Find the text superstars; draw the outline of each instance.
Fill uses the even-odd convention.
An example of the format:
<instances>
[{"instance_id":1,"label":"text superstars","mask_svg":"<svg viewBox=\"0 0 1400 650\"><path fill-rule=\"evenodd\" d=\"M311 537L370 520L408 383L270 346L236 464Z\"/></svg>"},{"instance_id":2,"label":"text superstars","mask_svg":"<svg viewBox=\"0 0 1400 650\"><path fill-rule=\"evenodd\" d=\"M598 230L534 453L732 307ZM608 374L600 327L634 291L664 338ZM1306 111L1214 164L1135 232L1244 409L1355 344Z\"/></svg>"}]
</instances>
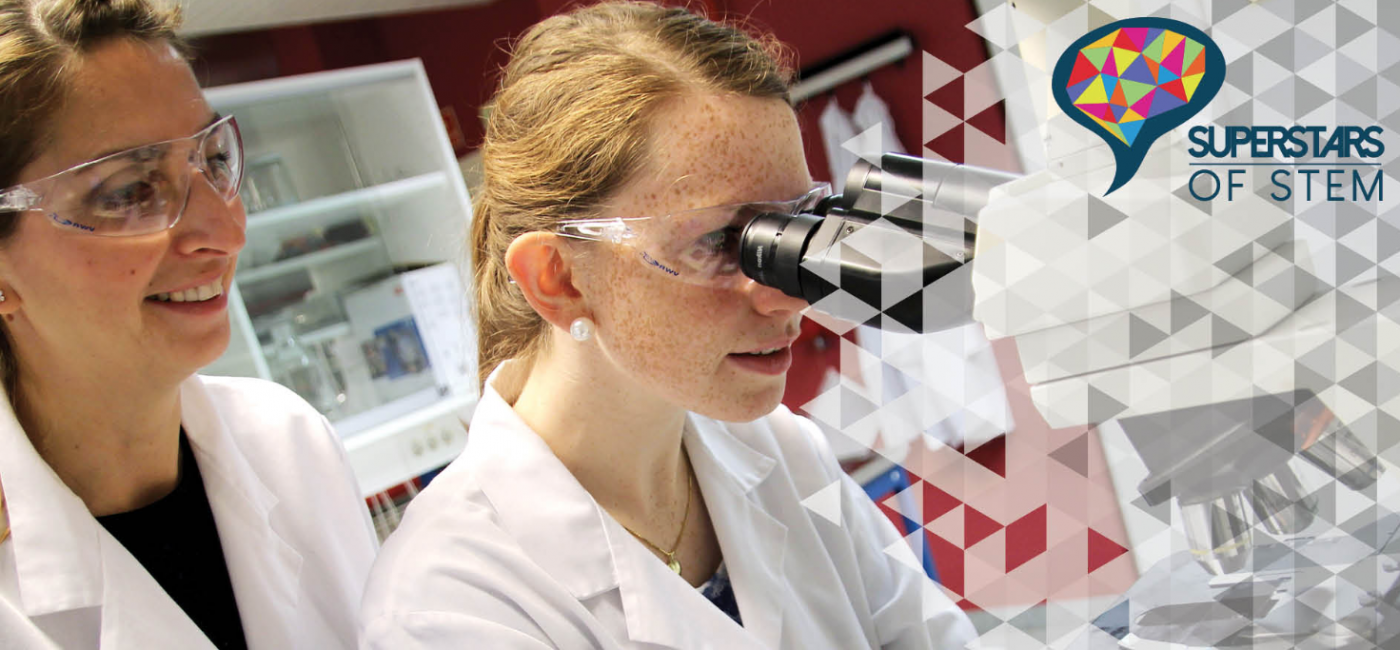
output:
<instances>
[{"instance_id":1,"label":"text superstars","mask_svg":"<svg viewBox=\"0 0 1400 650\"><path fill-rule=\"evenodd\" d=\"M1384 144L1379 138L1382 127L1341 126L1333 128L1318 126L1228 126L1219 131L1216 126L1195 126L1188 131L1188 138L1193 145L1187 152L1198 159L1208 156L1220 158L1244 156L1256 158L1319 158L1326 157L1349 158L1377 158L1385 152Z\"/></svg>"}]
</instances>

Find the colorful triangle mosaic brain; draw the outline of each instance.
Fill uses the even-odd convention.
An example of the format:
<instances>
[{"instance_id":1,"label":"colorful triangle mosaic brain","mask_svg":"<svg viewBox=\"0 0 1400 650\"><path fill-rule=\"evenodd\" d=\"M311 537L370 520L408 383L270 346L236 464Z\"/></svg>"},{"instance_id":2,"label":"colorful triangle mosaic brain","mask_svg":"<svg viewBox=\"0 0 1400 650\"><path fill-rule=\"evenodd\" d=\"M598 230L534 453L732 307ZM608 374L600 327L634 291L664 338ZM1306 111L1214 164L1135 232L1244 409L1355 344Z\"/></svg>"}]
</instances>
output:
<instances>
[{"instance_id":1,"label":"colorful triangle mosaic brain","mask_svg":"<svg viewBox=\"0 0 1400 650\"><path fill-rule=\"evenodd\" d=\"M1076 107L1125 144L1132 145L1146 120L1188 104L1205 75L1207 57L1202 43L1170 30L1145 27L1124 27L1113 31L1079 51L1067 85L1067 93Z\"/></svg>"}]
</instances>

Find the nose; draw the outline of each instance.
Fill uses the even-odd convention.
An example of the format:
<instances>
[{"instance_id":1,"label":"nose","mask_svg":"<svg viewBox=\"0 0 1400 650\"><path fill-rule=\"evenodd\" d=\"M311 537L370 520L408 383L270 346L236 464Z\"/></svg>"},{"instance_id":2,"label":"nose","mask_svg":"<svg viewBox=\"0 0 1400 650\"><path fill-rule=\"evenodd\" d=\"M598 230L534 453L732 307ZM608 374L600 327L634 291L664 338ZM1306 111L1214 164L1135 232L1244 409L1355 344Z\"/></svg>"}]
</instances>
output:
<instances>
[{"instance_id":1,"label":"nose","mask_svg":"<svg viewBox=\"0 0 1400 650\"><path fill-rule=\"evenodd\" d=\"M246 214L240 199L236 194L232 200L226 201L201 171L191 170L189 196L182 216L172 232L177 250L184 255L204 257L236 257L246 242Z\"/></svg>"},{"instance_id":2,"label":"nose","mask_svg":"<svg viewBox=\"0 0 1400 650\"><path fill-rule=\"evenodd\" d=\"M790 296L775 288L760 284L750 279L745 282L744 288L756 312L764 316L796 314L807 308L809 304L803 299Z\"/></svg>"}]
</instances>

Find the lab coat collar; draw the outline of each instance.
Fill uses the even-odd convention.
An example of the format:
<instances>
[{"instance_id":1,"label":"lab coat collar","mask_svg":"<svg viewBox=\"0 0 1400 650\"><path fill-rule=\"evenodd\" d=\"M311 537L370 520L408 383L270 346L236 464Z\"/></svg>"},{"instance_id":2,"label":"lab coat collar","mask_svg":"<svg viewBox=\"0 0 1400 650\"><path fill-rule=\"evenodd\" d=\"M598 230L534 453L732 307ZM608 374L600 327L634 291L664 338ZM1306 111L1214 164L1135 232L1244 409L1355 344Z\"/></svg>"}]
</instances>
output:
<instances>
[{"instance_id":1,"label":"lab coat collar","mask_svg":"<svg viewBox=\"0 0 1400 650\"><path fill-rule=\"evenodd\" d=\"M688 417L683 439L720 544L743 622L743 628L732 625L726 615L637 544L614 551L629 638L636 642L676 648L695 647L700 638L704 647L741 648L775 648L781 645L784 603L790 599L782 572L787 528L759 505L753 492L772 471L776 461L747 445L721 423L691 413ZM627 535L620 525L609 519L608 530Z\"/></svg>"},{"instance_id":2,"label":"lab coat collar","mask_svg":"<svg viewBox=\"0 0 1400 650\"><path fill-rule=\"evenodd\" d=\"M126 549L100 525L83 503L39 456L13 413L8 399L0 390L0 479L4 484L21 603L25 614L31 617L83 608L102 607L101 648L195 647L204 636ZM270 520L277 500L248 464L197 376L181 384L182 423L197 459L214 514L249 647L295 647L296 630L286 628L294 618L286 614L296 608L302 558L277 533Z\"/></svg>"},{"instance_id":3,"label":"lab coat collar","mask_svg":"<svg viewBox=\"0 0 1400 650\"><path fill-rule=\"evenodd\" d=\"M603 511L539 436L533 432L492 385L502 369L493 372L474 411L466 447L462 455L476 481L500 517L501 524L531 558L578 599L583 600L616 587L617 583L607 534L603 526Z\"/></svg>"},{"instance_id":4,"label":"lab coat collar","mask_svg":"<svg viewBox=\"0 0 1400 650\"><path fill-rule=\"evenodd\" d=\"M685 435L685 445L704 496L729 574L745 629L767 648L780 647L785 602L791 601L783 566L788 528L763 508L754 492L770 474L777 461L746 444L733 432L753 424L725 424L691 413Z\"/></svg>"},{"instance_id":5,"label":"lab coat collar","mask_svg":"<svg viewBox=\"0 0 1400 650\"><path fill-rule=\"evenodd\" d=\"M744 624L741 630L691 586L674 575L604 511L496 390L494 381L510 361L492 373L474 414L464 458L506 529L531 558L581 601L615 588L620 589L628 635L633 641L671 647L686 647L686 639L705 639L717 647L751 647L756 639L764 647L779 647L786 585L781 575L787 529L756 503L752 493L770 474L777 461L741 441L716 421L690 413L683 436L727 563ZM678 615L678 607L688 601L692 614Z\"/></svg>"},{"instance_id":6,"label":"lab coat collar","mask_svg":"<svg viewBox=\"0 0 1400 650\"><path fill-rule=\"evenodd\" d=\"M99 540L104 532L83 503L42 459L17 420L7 395L0 389L0 480L4 484L5 508L11 530L9 541L13 546L21 605L27 616L34 617L61 611L97 606L102 603L102 555Z\"/></svg>"},{"instance_id":7,"label":"lab coat collar","mask_svg":"<svg viewBox=\"0 0 1400 650\"><path fill-rule=\"evenodd\" d=\"M286 648L296 647L299 631L292 626L299 603L300 579L303 557L279 534L276 513L278 498L261 480L243 453L201 381L196 376L181 385L182 423L197 460L214 517L249 647Z\"/></svg>"}]
</instances>

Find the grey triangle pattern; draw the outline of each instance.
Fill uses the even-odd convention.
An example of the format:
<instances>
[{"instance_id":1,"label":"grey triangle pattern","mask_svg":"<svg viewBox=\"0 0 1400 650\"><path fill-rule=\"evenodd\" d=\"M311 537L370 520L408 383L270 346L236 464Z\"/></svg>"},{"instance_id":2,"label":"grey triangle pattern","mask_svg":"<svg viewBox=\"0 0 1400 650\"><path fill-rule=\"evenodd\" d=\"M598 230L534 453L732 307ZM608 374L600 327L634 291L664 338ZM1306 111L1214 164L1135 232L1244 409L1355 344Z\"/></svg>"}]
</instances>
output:
<instances>
[{"instance_id":1,"label":"grey triangle pattern","mask_svg":"<svg viewBox=\"0 0 1400 650\"><path fill-rule=\"evenodd\" d=\"M1355 87L1359 83L1377 78L1375 62L1359 62L1347 54L1339 52L1336 57L1336 87L1339 93L1344 93ZM1359 54L1362 52L1356 51L1351 54Z\"/></svg>"},{"instance_id":2,"label":"grey triangle pattern","mask_svg":"<svg viewBox=\"0 0 1400 650\"><path fill-rule=\"evenodd\" d=\"M1400 63L1387 68L1381 72L1381 77L1395 84L1400 85Z\"/></svg>"},{"instance_id":3,"label":"grey triangle pattern","mask_svg":"<svg viewBox=\"0 0 1400 650\"><path fill-rule=\"evenodd\" d=\"M1333 0L1297 0L1297 6L1294 18L1294 23L1301 23L1333 5Z\"/></svg>"},{"instance_id":4,"label":"grey triangle pattern","mask_svg":"<svg viewBox=\"0 0 1400 650\"><path fill-rule=\"evenodd\" d=\"M1143 319L1135 315L1129 315L1129 357L1136 357L1160 343L1168 338L1169 334L1155 327Z\"/></svg>"},{"instance_id":5,"label":"grey triangle pattern","mask_svg":"<svg viewBox=\"0 0 1400 650\"><path fill-rule=\"evenodd\" d=\"M1383 219L1377 221L1377 243L1378 261L1386 261L1400 252L1400 228Z\"/></svg>"},{"instance_id":6,"label":"grey triangle pattern","mask_svg":"<svg viewBox=\"0 0 1400 650\"><path fill-rule=\"evenodd\" d=\"M1182 202L1208 215L1213 214L1213 203L1208 201L1195 201L1188 185L1183 185L1172 192L1173 195L1182 200ZM1198 191L1205 193L1210 191L1204 186L1206 182L1202 182L1202 186Z\"/></svg>"},{"instance_id":7,"label":"grey triangle pattern","mask_svg":"<svg viewBox=\"0 0 1400 650\"><path fill-rule=\"evenodd\" d=\"M1344 6L1337 5L1336 42L1340 45L1347 43L1376 28L1375 24L1351 11Z\"/></svg>"},{"instance_id":8,"label":"grey triangle pattern","mask_svg":"<svg viewBox=\"0 0 1400 650\"><path fill-rule=\"evenodd\" d=\"M1088 221L1088 238L1092 239L1128 218L1124 213L1094 196L1090 196L1087 213Z\"/></svg>"},{"instance_id":9,"label":"grey triangle pattern","mask_svg":"<svg viewBox=\"0 0 1400 650\"><path fill-rule=\"evenodd\" d=\"M1294 30L1289 30L1272 39L1256 50L1256 52L1268 58L1288 70L1296 70L1295 59L1295 43Z\"/></svg>"},{"instance_id":10,"label":"grey triangle pattern","mask_svg":"<svg viewBox=\"0 0 1400 650\"><path fill-rule=\"evenodd\" d=\"M1335 98L1324 90L1304 80L1299 77L1295 90L1295 116L1301 117L1307 115Z\"/></svg>"},{"instance_id":11,"label":"grey triangle pattern","mask_svg":"<svg viewBox=\"0 0 1400 650\"><path fill-rule=\"evenodd\" d=\"M1333 202L1336 207L1337 226L1334 237L1340 239L1357 229L1376 221L1375 214L1369 211L1365 205L1346 201Z\"/></svg>"},{"instance_id":12,"label":"grey triangle pattern","mask_svg":"<svg viewBox=\"0 0 1400 650\"><path fill-rule=\"evenodd\" d=\"M1187 327L1199 321L1209 315L1210 311L1186 296L1173 292L1170 307L1171 334L1178 334Z\"/></svg>"},{"instance_id":13,"label":"grey triangle pattern","mask_svg":"<svg viewBox=\"0 0 1400 650\"><path fill-rule=\"evenodd\" d=\"M1027 230L1001 239L1021 244L1018 259L979 254L988 284L977 289L979 304L1052 339L1033 355L1026 350L1035 337L1016 334L1020 357L1037 361L1029 399L1048 419L1095 423L1143 419L1137 409L1205 391L1229 391L1245 409L1178 413L1141 427L1132 448L1105 454L1109 463L1142 468L1121 515L1158 532L1150 542L1179 553L1162 560L1176 570L1164 575L1145 565L1138 584L1110 611L1081 613L1105 648L1128 633L1152 606L1170 603L1192 608L1199 620L1219 615L1229 624L1201 633L1192 646L1253 646L1247 632L1271 614L1241 588L1221 587L1202 600L1172 576L1210 577L1192 553L1222 548L1183 547L1183 495L1232 494L1244 508L1209 507L1204 511L1237 535L1216 541L1249 545L1248 567L1289 576L1302 595L1279 628L1297 632L1296 647L1325 647L1309 635L1326 626L1363 631L1353 600L1335 608L1309 600L1331 588L1348 597L1391 584L1372 558L1343 565L1330 559L1341 544L1375 552L1391 539L1382 461L1400 463L1400 212L1382 199L1327 200L1331 192L1349 193L1353 171L1391 183L1400 175L1392 134L1400 131L1400 3L1383 0L1208 0L1197 4L1147 1L1140 13L1185 20L1203 29L1226 50L1226 82L1212 106L1190 122L1214 127L1272 125L1378 125L1385 129L1386 153L1375 166L1307 176L1289 168L1290 197L1279 200L1267 166L1245 175L1232 200L1197 201L1180 175L1139 173L1129 191L1104 197L1103 183L1080 169L1047 172L1048 181L1080 192L1069 199L1038 194L1022 199ZM1053 51L1129 12L1124 1L1096 0L1069 7L1043 31ZM1200 450L1192 435L1220 431L1224 442L1247 446L1259 468L1223 452L1191 457L1204 478L1166 472L1145 459L1178 458ZM1065 609L1033 608L991 626L1012 628L1023 647L1079 647L1043 633ZM1086 477L1093 438L1081 435L1043 450L1044 460ZM923 394L911 391L895 395L846 397L840 420L856 424L862 415ZM1075 142L1085 134L1067 118L1036 114L1056 142ZM1276 337L1306 313L1313 337ZM1275 458L1306 468L1295 485L1271 464ZM873 351L891 371L904 367L887 347ZM1033 54L1015 46L1000 55L1014 62ZM965 417L954 405L929 423ZM1110 358L1123 369L1083 373ZM1064 296L1053 289L1078 282L1083 291ZM1026 61L1027 77L1044 78L1044 69ZM954 301L924 297L929 303L952 309ZM1098 265L1125 270L1095 276ZM1207 179L1197 189L1214 190Z\"/></svg>"},{"instance_id":14,"label":"grey triangle pattern","mask_svg":"<svg viewBox=\"0 0 1400 650\"><path fill-rule=\"evenodd\" d=\"M841 413L840 426L845 429L851 426L856 422L868 416L876 411L878 407L849 387L840 386Z\"/></svg>"},{"instance_id":15,"label":"grey triangle pattern","mask_svg":"<svg viewBox=\"0 0 1400 650\"><path fill-rule=\"evenodd\" d=\"M1032 607L1006 621L1006 622L1039 642L1044 643L1048 642L1047 627L1047 609L1042 607Z\"/></svg>"},{"instance_id":16,"label":"grey triangle pattern","mask_svg":"<svg viewBox=\"0 0 1400 650\"><path fill-rule=\"evenodd\" d=\"M1088 452L1089 437L1085 433L1050 453L1050 457L1083 476L1088 476Z\"/></svg>"},{"instance_id":17,"label":"grey triangle pattern","mask_svg":"<svg viewBox=\"0 0 1400 650\"><path fill-rule=\"evenodd\" d=\"M1342 95L1339 99L1358 110L1373 121L1379 118L1378 108L1377 85L1374 75L1369 78L1360 82Z\"/></svg>"},{"instance_id":18,"label":"grey triangle pattern","mask_svg":"<svg viewBox=\"0 0 1400 650\"><path fill-rule=\"evenodd\" d=\"M1088 4L1088 23L1086 31L1090 31L1107 25L1119 19L1107 13L1097 6L1093 4Z\"/></svg>"},{"instance_id":19,"label":"grey triangle pattern","mask_svg":"<svg viewBox=\"0 0 1400 650\"><path fill-rule=\"evenodd\" d=\"M1088 399L1088 410L1090 422L1105 422L1115 417L1126 409L1125 405L1108 394L1090 385Z\"/></svg>"},{"instance_id":20,"label":"grey triangle pattern","mask_svg":"<svg viewBox=\"0 0 1400 650\"><path fill-rule=\"evenodd\" d=\"M1248 0L1212 0L1211 5L1211 13L1210 18L1212 22L1219 23L1223 21L1249 5Z\"/></svg>"},{"instance_id":21,"label":"grey triangle pattern","mask_svg":"<svg viewBox=\"0 0 1400 650\"><path fill-rule=\"evenodd\" d=\"M1243 56L1233 61L1228 63L1225 82L1251 94L1255 93L1254 80L1254 56Z\"/></svg>"},{"instance_id":22,"label":"grey triangle pattern","mask_svg":"<svg viewBox=\"0 0 1400 650\"><path fill-rule=\"evenodd\" d=\"M1375 262L1363 255L1342 244L1338 243L1337 247L1336 270L1335 280L1337 284L1346 284L1366 272L1374 269Z\"/></svg>"}]
</instances>

